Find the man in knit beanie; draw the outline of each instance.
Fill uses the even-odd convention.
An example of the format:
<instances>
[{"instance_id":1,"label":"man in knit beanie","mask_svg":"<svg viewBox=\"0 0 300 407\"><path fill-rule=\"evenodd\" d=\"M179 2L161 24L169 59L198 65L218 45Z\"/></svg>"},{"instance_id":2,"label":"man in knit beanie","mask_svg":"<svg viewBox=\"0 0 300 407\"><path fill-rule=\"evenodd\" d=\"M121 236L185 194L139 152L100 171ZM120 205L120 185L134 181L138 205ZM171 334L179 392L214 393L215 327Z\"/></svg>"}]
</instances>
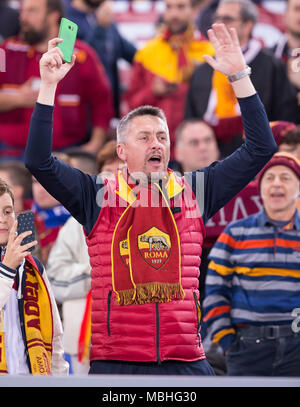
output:
<instances>
[{"instance_id":1,"label":"man in knit beanie","mask_svg":"<svg viewBox=\"0 0 300 407\"><path fill-rule=\"evenodd\" d=\"M218 239L209 255L210 261L206 281L206 297L204 301L204 321L212 341L219 343L225 354L228 374L236 376L242 375L275 376L300 376L300 330L299 321L300 275L299 271L300 253L300 217L297 209L300 187L300 162L293 155L286 153L276 153L258 175L258 183L264 208L258 213L228 225Z\"/></svg>"},{"instance_id":2,"label":"man in knit beanie","mask_svg":"<svg viewBox=\"0 0 300 407\"><path fill-rule=\"evenodd\" d=\"M282 121L274 121L270 122L270 127L272 131L276 144L279 146L283 143L285 137L289 132L293 131L297 128L296 124L292 122Z\"/></svg>"},{"instance_id":3,"label":"man in knit beanie","mask_svg":"<svg viewBox=\"0 0 300 407\"><path fill-rule=\"evenodd\" d=\"M287 167L294 172L294 176L295 174L298 179L300 178L300 160L299 160L292 154L285 152L277 152L279 153L275 153L268 163L267 163L259 173L257 177L259 185L259 187L261 186L261 182L264 175L269 168L276 166L283 166Z\"/></svg>"}]
</instances>

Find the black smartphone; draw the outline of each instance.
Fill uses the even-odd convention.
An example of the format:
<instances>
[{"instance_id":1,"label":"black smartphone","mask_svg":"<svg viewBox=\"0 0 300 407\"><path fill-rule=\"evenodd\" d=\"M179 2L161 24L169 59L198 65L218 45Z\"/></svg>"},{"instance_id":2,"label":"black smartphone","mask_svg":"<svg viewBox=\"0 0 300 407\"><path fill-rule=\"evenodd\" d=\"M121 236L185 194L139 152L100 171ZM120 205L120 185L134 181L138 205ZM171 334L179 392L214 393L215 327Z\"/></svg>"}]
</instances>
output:
<instances>
[{"instance_id":1,"label":"black smartphone","mask_svg":"<svg viewBox=\"0 0 300 407\"><path fill-rule=\"evenodd\" d=\"M17 228L18 235L26 231L32 231L32 234L26 237L22 240L21 245L24 245L33 242L35 239L35 228L34 215L32 211L29 211L21 213L17 216L18 225ZM36 246L32 246L32 247L27 250L29 251L33 251L35 247Z\"/></svg>"}]
</instances>

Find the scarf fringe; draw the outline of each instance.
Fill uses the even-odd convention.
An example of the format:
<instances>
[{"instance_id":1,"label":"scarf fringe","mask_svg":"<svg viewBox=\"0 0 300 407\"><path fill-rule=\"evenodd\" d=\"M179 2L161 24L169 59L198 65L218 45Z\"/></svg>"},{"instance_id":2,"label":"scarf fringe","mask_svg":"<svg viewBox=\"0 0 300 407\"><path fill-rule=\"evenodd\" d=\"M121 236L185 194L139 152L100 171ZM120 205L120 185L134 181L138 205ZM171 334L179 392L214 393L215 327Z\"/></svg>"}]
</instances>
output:
<instances>
[{"instance_id":1,"label":"scarf fringe","mask_svg":"<svg viewBox=\"0 0 300 407\"><path fill-rule=\"evenodd\" d=\"M152 282L150 283L141 284L136 285L135 289L124 290L118 291L117 300L117 305L133 305L131 304L140 305L155 302L168 302L172 300L183 300L185 296L184 291L180 283L168 283Z\"/></svg>"},{"instance_id":2,"label":"scarf fringe","mask_svg":"<svg viewBox=\"0 0 300 407\"><path fill-rule=\"evenodd\" d=\"M131 289L127 290L121 290L117 292L117 294L116 301L117 305L129 305L133 304L134 299L135 295L135 291L134 289Z\"/></svg>"}]
</instances>

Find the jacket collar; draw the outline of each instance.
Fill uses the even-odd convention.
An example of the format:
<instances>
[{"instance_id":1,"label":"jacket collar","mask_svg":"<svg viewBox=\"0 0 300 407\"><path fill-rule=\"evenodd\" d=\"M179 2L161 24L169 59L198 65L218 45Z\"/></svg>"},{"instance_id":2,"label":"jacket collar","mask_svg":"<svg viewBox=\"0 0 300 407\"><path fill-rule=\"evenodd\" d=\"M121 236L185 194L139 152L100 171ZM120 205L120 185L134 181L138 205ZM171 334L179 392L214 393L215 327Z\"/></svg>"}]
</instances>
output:
<instances>
[{"instance_id":1,"label":"jacket collar","mask_svg":"<svg viewBox=\"0 0 300 407\"><path fill-rule=\"evenodd\" d=\"M118 196L131 205L137 198L133 190L128 184L121 169L117 171L117 187L115 192ZM168 169L168 179L166 183L165 188L168 198L171 199L180 194L184 190L184 185L180 184L172 170Z\"/></svg>"},{"instance_id":2,"label":"jacket collar","mask_svg":"<svg viewBox=\"0 0 300 407\"><path fill-rule=\"evenodd\" d=\"M295 230L300 231L300 217L298 209L297 209L294 216L292 220L281 229L285 230ZM268 226L272 223L266 214L264 207L256 216L258 226L261 227Z\"/></svg>"}]
</instances>

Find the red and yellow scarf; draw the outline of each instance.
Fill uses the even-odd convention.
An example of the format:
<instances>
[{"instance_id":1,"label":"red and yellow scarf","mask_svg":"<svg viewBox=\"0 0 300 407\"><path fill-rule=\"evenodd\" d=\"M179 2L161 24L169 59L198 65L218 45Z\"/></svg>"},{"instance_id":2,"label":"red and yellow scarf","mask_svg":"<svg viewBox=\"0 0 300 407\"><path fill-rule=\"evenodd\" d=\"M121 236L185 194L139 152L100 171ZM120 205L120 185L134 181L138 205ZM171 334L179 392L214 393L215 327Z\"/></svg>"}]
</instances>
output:
<instances>
[{"instance_id":1,"label":"red and yellow scarf","mask_svg":"<svg viewBox=\"0 0 300 407\"><path fill-rule=\"evenodd\" d=\"M216 97L216 101L215 114L219 119L230 118L235 117L240 115L237 108L238 104L235 94L231 85L226 75L218 71L214 71L212 81L212 87L215 93Z\"/></svg>"},{"instance_id":2,"label":"red and yellow scarf","mask_svg":"<svg viewBox=\"0 0 300 407\"><path fill-rule=\"evenodd\" d=\"M50 375L51 371L52 340L53 336L53 331L52 308L49 293L45 283L37 268L36 264L31 256L27 256L25 262L24 268L25 276L24 303L24 318L25 334L31 369L31 373L35 375ZM8 373L5 356L5 350L3 322L3 312L1 309L0 334L0 374Z\"/></svg>"},{"instance_id":3,"label":"red and yellow scarf","mask_svg":"<svg viewBox=\"0 0 300 407\"><path fill-rule=\"evenodd\" d=\"M165 186L155 182L153 185L140 185L136 197L131 200L119 219L114 231L111 248L112 276L113 289L117 295L117 304L121 305L140 304L155 302L167 302L173 300L179 300L184 298L184 292L181 285L181 259L179 235L175 221L169 205L169 199ZM119 196L120 188L125 187L130 196L131 189L120 170L118 174L119 188L116 192ZM142 196L147 197L147 203L143 201ZM155 200L156 204L152 205Z\"/></svg>"},{"instance_id":4,"label":"red and yellow scarf","mask_svg":"<svg viewBox=\"0 0 300 407\"><path fill-rule=\"evenodd\" d=\"M188 52L189 46L194 40L194 27L190 25L187 30L182 33L178 34L174 34L170 32L170 31L167 27L162 34L163 40L169 43L171 47L171 49L177 53L177 67L179 72L181 72L182 82L189 82L191 75L192 75L196 65L195 61L189 57Z\"/></svg>"},{"instance_id":5,"label":"red and yellow scarf","mask_svg":"<svg viewBox=\"0 0 300 407\"><path fill-rule=\"evenodd\" d=\"M140 63L146 70L150 71L153 75L158 76L169 82L180 84L188 82L196 66L204 62L203 54L214 55L215 51L211 44L207 41L201 38L201 34L194 31L194 28L191 24L186 31L180 34L172 34L167 28L159 35L150 41L135 54L135 62Z\"/></svg>"}]
</instances>

